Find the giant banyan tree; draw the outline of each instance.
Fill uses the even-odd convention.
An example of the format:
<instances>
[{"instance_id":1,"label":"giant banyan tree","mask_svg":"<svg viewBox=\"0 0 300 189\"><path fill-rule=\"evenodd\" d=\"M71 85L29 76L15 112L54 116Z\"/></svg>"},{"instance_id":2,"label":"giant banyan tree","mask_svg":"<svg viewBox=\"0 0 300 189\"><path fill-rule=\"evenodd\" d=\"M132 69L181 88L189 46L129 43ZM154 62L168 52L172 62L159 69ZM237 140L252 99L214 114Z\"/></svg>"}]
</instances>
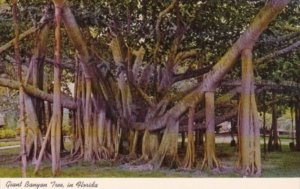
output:
<instances>
[{"instance_id":1,"label":"giant banyan tree","mask_svg":"<svg viewBox=\"0 0 300 189\"><path fill-rule=\"evenodd\" d=\"M20 103L21 152L23 176L26 176L26 163L33 163L37 175L43 161L51 159L53 176L59 176L63 162L87 161L92 163L103 160L120 162L134 169L144 170L158 169L163 166L173 167L194 168L200 159L201 169L222 169L222 163L216 154L215 139L216 125L229 120L236 120L238 139L238 167L243 175L260 175L262 170L261 159L260 136L261 123L259 113L263 109L267 111L259 102L269 100L271 106L276 103L276 95L288 90L289 104L294 104L297 136L300 136L299 79L299 51L294 51L299 47L300 28L293 26L294 10L299 10L299 3L295 1L281 0L230 2L187 1L173 0L159 2L153 1L87 1L55 0L32 6L43 7L43 11L39 9L32 15L29 9L27 16L33 19L32 24L19 16L25 13L17 7L27 7L25 3L13 1L13 11L0 14L13 17L15 34L8 37L7 42L0 46L1 61L6 63L1 70L0 85L19 91ZM69 109L71 130L71 150L66 156L62 129L63 111ZM282 70L275 62L296 61L290 69L296 71L275 81L269 78L268 71ZM270 137L269 147L277 150L278 142L276 130ZM183 143L184 155L179 155L179 135L187 144ZM199 142L204 138L204 152L199 154ZM68 94L65 89L65 85L74 85ZM295 149L300 149L299 137L297 137ZM286 22L286 16L292 19L291 23ZM273 108L274 117L277 111ZM274 46L273 52L268 51Z\"/></svg>"}]
</instances>

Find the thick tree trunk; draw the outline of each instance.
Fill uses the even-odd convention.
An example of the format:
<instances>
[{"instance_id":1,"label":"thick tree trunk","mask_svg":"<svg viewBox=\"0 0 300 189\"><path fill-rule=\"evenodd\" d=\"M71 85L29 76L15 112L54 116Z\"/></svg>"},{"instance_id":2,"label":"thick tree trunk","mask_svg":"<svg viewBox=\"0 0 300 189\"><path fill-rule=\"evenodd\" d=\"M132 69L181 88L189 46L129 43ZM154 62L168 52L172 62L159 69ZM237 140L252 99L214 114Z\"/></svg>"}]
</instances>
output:
<instances>
[{"instance_id":1,"label":"thick tree trunk","mask_svg":"<svg viewBox=\"0 0 300 189\"><path fill-rule=\"evenodd\" d=\"M154 157L151 160L148 165L150 165L151 168L156 169L160 168L164 162L168 167L178 166L178 158L177 154L178 146L178 137L179 125L179 121L171 117L170 117L161 142L158 150Z\"/></svg>"},{"instance_id":2,"label":"thick tree trunk","mask_svg":"<svg viewBox=\"0 0 300 189\"><path fill-rule=\"evenodd\" d=\"M23 81L22 80L21 58L19 44L19 28L17 14L18 16L17 7L17 0L13 0L13 9L12 7L13 15L13 19L15 35L14 47L15 51L15 56L17 67L18 65L16 76L17 74L18 79L21 84L19 88L19 98L20 114L19 121L18 123L21 130L21 150L22 170L22 177L26 177L27 175L27 160L26 151L27 153L26 144L26 130L25 119L25 115L24 90L22 86Z\"/></svg>"},{"instance_id":3,"label":"thick tree trunk","mask_svg":"<svg viewBox=\"0 0 300 189\"><path fill-rule=\"evenodd\" d=\"M85 161L89 161L93 159L93 155L92 140L93 139L92 132L92 124L93 126L92 119L92 107L91 86L91 82L90 78L86 78L86 96L85 103L84 122L84 159Z\"/></svg>"},{"instance_id":4,"label":"thick tree trunk","mask_svg":"<svg viewBox=\"0 0 300 189\"><path fill-rule=\"evenodd\" d=\"M60 29L61 25L61 17L62 9L58 6L60 5L56 5L55 8L55 21L56 25L55 32L55 55L54 78L54 88L53 92L54 96L53 108L53 112L51 120L51 143L52 165L52 174L57 177L60 173L61 169L60 155L61 149L61 126L62 121L61 112L61 74L60 70L61 58L61 33Z\"/></svg>"},{"instance_id":5,"label":"thick tree trunk","mask_svg":"<svg viewBox=\"0 0 300 189\"><path fill-rule=\"evenodd\" d=\"M44 86L44 65L45 53L47 45L47 41L49 29L49 25L47 23L40 31L36 42L37 44L34 50L33 55L31 59L31 64L33 64L32 73L32 84L33 86L39 88L37 89L43 90ZM45 118L45 108L44 101L41 99L37 98L33 99L40 129L45 131L47 123L44 122Z\"/></svg>"},{"instance_id":6,"label":"thick tree trunk","mask_svg":"<svg viewBox=\"0 0 300 189\"><path fill-rule=\"evenodd\" d=\"M255 97L254 88L252 56L252 49L245 49L242 53L242 88L240 100L238 129L239 127L239 166L241 170L243 175L261 175L261 160L259 126L259 122L257 109Z\"/></svg>"},{"instance_id":7,"label":"thick tree trunk","mask_svg":"<svg viewBox=\"0 0 300 189\"><path fill-rule=\"evenodd\" d=\"M139 159L145 161L145 162L154 157L155 153L158 151L159 145L159 140L158 133L152 132L151 134L150 132L146 130L144 133L142 144L142 157Z\"/></svg>"},{"instance_id":8,"label":"thick tree trunk","mask_svg":"<svg viewBox=\"0 0 300 189\"><path fill-rule=\"evenodd\" d=\"M32 99L28 95L24 93L24 100L26 115L26 120L25 118L28 128L29 128L27 133L26 140L27 157L32 160L33 164L35 164L38 157L38 154L40 150L42 142L42 136L41 131L39 125L38 119L35 108L33 104Z\"/></svg>"},{"instance_id":9,"label":"thick tree trunk","mask_svg":"<svg viewBox=\"0 0 300 189\"><path fill-rule=\"evenodd\" d=\"M205 146L204 159L202 165L202 170L205 166L209 169L219 169L220 165L219 160L217 160L215 149L215 119L214 92L206 92L205 95L205 115L206 119L205 123L206 125L205 142Z\"/></svg>"},{"instance_id":10,"label":"thick tree trunk","mask_svg":"<svg viewBox=\"0 0 300 189\"><path fill-rule=\"evenodd\" d=\"M28 127L30 128L27 133L26 140L27 155L28 159L32 160L33 164L35 164L38 157L37 157L41 147L42 139L41 131L46 130L45 113L44 100L36 97L30 96L24 93L25 110L27 115L26 120ZM25 82L31 84L39 90L43 91L44 66L44 62L43 61L45 56L45 52L48 32L49 30L49 25L47 24L41 28L36 38L36 44L34 48L32 57L31 58L30 64Z\"/></svg>"},{"instance_id":11,"label":"thick tree trunk","mask_svg":"<svg viewBox=\"0 0 300 189\"><path fill-rule=\"evenodd\" d=\"M195 162L195 147L193 131L194 119L195 111L195 107L191 107L189 110L189 114L188 129L188 142L186 151L186 155L184 161L184 167L187 168L191 169L194 166Z\"/></svg>"},{"instance_id":12,"label":"thick tree trunk","mask_svg":"<svg viewBox=\"0 0 300 189\"><path fill-rule=\"evenodd\" d=\"M73 131L73 145L71 151L71 156L74 158L82 158L84 155L84 145L83 124L84 126L82 117L83 113L82 92L82 84L81 86L82 80L81 81L82 75L82 73L79 68L79 61L76 57L76 66L75 81L74 92L75 100L77 104L77 108L74 112L74 117L73 128L72 133Z\"/></svg>"}]
</instances>

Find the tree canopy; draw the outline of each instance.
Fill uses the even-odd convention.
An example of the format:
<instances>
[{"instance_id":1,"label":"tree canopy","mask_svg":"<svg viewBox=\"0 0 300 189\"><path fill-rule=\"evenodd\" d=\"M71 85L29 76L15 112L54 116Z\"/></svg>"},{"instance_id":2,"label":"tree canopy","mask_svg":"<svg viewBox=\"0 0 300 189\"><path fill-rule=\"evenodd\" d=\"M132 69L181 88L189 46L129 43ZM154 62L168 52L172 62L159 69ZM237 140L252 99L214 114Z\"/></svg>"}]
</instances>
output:
<instances>
[{"instance_id":1,"label":"tree canopy","mask_svg":"<svg viewBox=\"0 0 300 189\"><path fill-rule=\"evenodd\" d=\"M73 160L97 161L102 159L119 160L125 155L125 161L138 169L154 169L166 165L192 168L195 164L195 141L199 133L206 129L206 141L202 168L220 168L220 163L215 154L215 126L225 121L230 121L238 127L239 145L239 165L244 175L259 175L261 171L260 159L259 130L263 127L258 116L258 112L276 112L274 104L278 104L283 109L294 108L296 113L299 109L300 63L300 6L298 0L254 0L248 1L226 0L210 1L188 0L184 1L176 0L149 1L145 0L107 1L102 0L42 1L26 0L18 2L17 20L13 20L12 2L3 0L0 4L0 32L5 35L0 35L0 86L7 87L19 91L27 117L22 119L27 128L34 128L27 133L25 142L27 159L35 163L37 173L41 160L52 156L53 174L58 175L60 171L60 155L63 148L61 136L61 107L69 109L72 119L72 150L70 154ZM179 133L188 133L188 144L184 158L178 156L178 137ZM16 21L21 34L16 37L14 21ZM19 65L22 72L18 77L16 70ZM276 136L269 141L276 143ZM19 44L19 48L13 48L14 44ZM299 126L300 110L297 115ZM22 64L17 64L19 56ZM296 146L300 149L300 140ZM46 148L48 142L51 150Z\"/></svg>"}]
</instances>

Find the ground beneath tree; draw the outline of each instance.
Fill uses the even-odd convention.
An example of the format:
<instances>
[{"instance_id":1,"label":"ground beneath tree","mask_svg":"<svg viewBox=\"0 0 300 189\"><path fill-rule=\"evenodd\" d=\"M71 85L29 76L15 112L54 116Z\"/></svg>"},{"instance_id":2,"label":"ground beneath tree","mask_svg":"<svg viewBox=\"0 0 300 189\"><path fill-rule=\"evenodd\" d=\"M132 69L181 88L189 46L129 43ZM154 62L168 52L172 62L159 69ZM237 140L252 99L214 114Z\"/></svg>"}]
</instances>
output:
<instances>
[{"instance_id":1,"label":"ground beneath tree","mask_svg":"<svg viewBox=\"0 0 300 189\"><path fill-rule=\"evenodd\" d=\"M230 147L229 143L217 143L217 156L221 161L223 169L220 171L201 171L200 168L202 159L197 159L198 165L193 170L180 169L182 168L172 169L164 168L154 171L138 171L119 164L115 164L111 162L104 161L93 164L86 162L79 162L75 164L67 164L62 169L61 177L242 177L235 168L237 157L237 152L235 147ZM300 177L300 152L290 152L288 145L282 145L283 152L273 152L267 155L266 159L262 158L263 168L262 177ZM14 161L18 155L19 151L19 148L8 149L0 150L0 177L21 177L21 167L20 163ZM39 177L51 177L51 162L43 163L43 165ZM33 176L33 166L29 165L29 177Z\"/></svg>"}]
</instances>

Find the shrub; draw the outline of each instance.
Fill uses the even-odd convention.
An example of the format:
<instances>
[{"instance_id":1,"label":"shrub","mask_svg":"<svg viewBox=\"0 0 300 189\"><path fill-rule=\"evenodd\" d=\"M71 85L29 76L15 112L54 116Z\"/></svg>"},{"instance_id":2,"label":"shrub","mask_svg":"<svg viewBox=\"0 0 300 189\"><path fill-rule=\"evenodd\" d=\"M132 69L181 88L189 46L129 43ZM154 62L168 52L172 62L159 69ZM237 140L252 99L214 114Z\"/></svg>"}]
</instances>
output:
<instances>
[{"instance_id":1,"label":"shrub","mask_svg":"<svg viewBox=\"0 0 300 189\"><path fill-rule=\"evenodd\" d=\"M16 131L12 129L0 129L0 139L15 138L16 136Z\"/></svg>"},{"instance_id":2,"label":"shrub","mask_svg":"<svg viewBox=\"0 0 300 189\"><path fill-rule=\"evenodd\" d=\"M63 136L71 136L72 134L72 127L68 125L63 125L62 130Z\"/></svg>"}]
</instances>

